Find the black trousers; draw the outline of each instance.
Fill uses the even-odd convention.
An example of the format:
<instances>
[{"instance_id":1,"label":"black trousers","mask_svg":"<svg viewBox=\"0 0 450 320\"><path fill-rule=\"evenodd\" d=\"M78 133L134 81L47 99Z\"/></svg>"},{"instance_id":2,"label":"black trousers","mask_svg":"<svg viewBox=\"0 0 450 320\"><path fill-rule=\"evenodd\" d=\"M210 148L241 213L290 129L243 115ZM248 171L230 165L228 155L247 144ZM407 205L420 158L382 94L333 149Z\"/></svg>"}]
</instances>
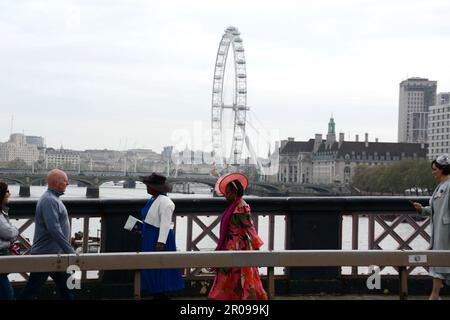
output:
<instances>
[{"instance_id":1,"label":"black trousers","mask_svg":"<svg viewBox=\"0 0 450 320\"><path fill-rule=\"evenodd\" d=\"M25 287L17 297L18 300L31 300L35 294L39 293L38 292L49 276L52 278L56 285L60 298L64 300L74 300L74 295L73 290L68 289L67 284L67 279L69 278L69 274L64 272L41 272L37 273L31 273L28 281Z\"/></svg>"}]
</instances>

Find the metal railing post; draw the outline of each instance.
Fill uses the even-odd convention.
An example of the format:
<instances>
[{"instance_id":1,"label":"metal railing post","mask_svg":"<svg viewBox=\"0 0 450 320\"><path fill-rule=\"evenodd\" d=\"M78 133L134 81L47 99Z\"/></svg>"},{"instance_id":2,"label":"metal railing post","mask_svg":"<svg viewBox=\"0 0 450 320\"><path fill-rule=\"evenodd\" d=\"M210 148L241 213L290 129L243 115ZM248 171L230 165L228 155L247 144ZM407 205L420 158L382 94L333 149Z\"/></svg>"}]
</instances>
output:
<instances>
[{"instance_id":1,"label":"metal railing post","mask_svg":"<svg viewBox=\"0 0 450 320\"><path fill-rule=\"evenodd\" d=\"M88 253L89 251L89 217L84 217L83 220L83 231L82 248L82 252L84 253ZM83 270L82 273L82 280L86 280L87 278L87 271Z\"/></svg>"},{"instance_id":2,"label":"metal railing post","mask_svg":"<svg viewBox=\"0 0 450 320\"><path fill-rule=\"evenodd\" d=\"M359 216L357 213L353 213L352 216L352 250L358 250L359 246ZM352 270L352 276L357 276L358 274L358 267L353 265Z\"/></svg>"},{"instance_id":3,"label":"metal railing post","mask_svg":"<svg viewBox=\"0 0 450 320\"><path fill-rule=\"evenodd\" d=\"M407 270L405 266L401 266L403 267L399 267L399 299L402 300L407 300L408 296L408 292L407 279L408 274Z\"/></svg>"},{"instance_id":4,"label":"metal railing post","mask_svg":"<svg viewBox=\"0 0 450 320\"><path fill-rule=\"evenodd\" d=\"M275 293L275 282L274 271L274 267L268 267L267 270L268 292L268 299L270 300L274 299Z\"/></svg>"},{"instance_id":5,"label":"metal railing post","mask_svg":"<svg viewBox=\"0 0 450 320\"><path fill-rule=\"evenodd\" d=\"M134 296L135 300L141 300L141 277L140 270L135 270L134 277Z\"/></svg>"}]
</instances>

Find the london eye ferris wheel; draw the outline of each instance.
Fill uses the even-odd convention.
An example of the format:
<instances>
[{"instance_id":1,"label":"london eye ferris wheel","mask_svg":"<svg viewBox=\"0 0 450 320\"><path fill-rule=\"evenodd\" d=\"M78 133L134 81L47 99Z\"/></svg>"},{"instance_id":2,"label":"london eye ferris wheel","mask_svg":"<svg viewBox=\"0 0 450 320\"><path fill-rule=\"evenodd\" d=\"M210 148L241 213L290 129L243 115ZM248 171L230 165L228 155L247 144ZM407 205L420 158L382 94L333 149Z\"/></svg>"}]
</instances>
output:
<instances>
[{"instance_id":1,"label":"london eye ferris wheel","mask_svg":"<svg viewBox=\"0 0 450 320\"><path fill-rule=\"evenodd\" d=\"M213 80L212 103L211 121L212 137L212 145L215 159L221 163L229 163L238 164L241 158L243 146L245 141L246 113L249 109L247 106L247 83L246 64L243 43L237 28L231 26L226 28L219 45L217 53ZM234 59L233 99L232 103L228 104L224 101L224 84L227 59L231 47ZM232 135L230 155L225 147L225 127L224 110L230 109L232 113Z\"/></svg>"}]
</instances>

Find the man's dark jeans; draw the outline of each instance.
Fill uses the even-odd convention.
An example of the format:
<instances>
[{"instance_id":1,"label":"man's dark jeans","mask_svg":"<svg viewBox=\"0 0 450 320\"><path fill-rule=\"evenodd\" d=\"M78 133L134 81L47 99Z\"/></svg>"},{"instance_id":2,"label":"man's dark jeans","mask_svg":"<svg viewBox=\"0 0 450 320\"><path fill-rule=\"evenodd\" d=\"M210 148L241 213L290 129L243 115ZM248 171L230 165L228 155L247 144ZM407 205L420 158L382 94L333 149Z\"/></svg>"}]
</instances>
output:
<instances>
[{"instance_id":1,"label":"man's dark jeans","mask_svg":"<svg viewBox=\"0 0 450 320\"><path fill-rule=\"evenodd\" d=\"M23 290L22 290L17 299L20 300L31 300L34 294L36 294L42 286L46 281L49 276L53 279L58 290L59 295L60 299L67 300L73 300L74 298L73 290L69 290L67 287L67 279L69 278L69 274L64 272L42 272L40 273L31 273L27 284Z\"/></svg>"}]
</instances>

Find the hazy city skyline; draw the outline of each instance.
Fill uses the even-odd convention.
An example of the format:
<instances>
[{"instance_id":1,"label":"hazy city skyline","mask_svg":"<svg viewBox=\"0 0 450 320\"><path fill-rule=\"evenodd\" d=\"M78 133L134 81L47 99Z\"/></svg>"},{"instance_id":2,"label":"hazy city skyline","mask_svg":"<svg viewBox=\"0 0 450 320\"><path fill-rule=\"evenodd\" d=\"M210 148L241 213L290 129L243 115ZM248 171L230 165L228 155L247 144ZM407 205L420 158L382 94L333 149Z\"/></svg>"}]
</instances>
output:
<instances>
[{"instance_id":1,"label":"hazy city skyline","mask_svg":"<svg viewBox=\"0 0 450 320\"><path fill-rule=\"evenodd\" d=\"M211 95L214 66L218 44L225 28L233 25L241 31L247 64L249 118L259 130L269 130L275 138L285 139L289 136L301 141L313 138L315 133L326 134L329 118L333 113L337 132L344 132L346 140L369 133L369 140L397 142L399 83L409 77L422 77L437 81L437 92L450 91L450 61L447 56L450 46L450 3L446 1L280 1L276 3L264 1L126 1L48 1L0 2L0 87L0 141L7 141L11 130L11 117L15 116L13 131L45 137L47 146L81 150L88 149L117 149L148 148L160 153L164 146L178 144L180 133L184 132L201 139L188 147L205 150L210 140Z\"/></svg>"}]
</instances>

